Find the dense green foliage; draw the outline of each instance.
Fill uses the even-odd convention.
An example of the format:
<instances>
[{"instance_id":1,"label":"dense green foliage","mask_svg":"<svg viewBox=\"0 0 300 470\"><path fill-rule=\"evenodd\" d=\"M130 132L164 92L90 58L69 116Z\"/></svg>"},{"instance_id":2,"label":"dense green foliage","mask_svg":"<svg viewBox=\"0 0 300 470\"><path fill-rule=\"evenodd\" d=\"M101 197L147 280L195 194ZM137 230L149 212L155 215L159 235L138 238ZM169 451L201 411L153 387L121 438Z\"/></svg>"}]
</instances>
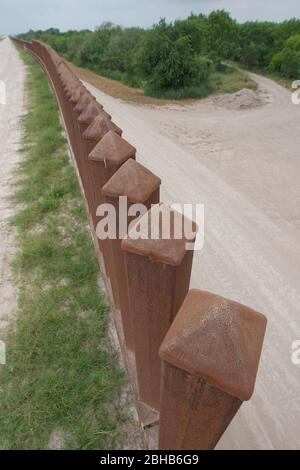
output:
<instances>
[{"instance_id":1,"label":"dense green foliage","mask_svg":"<svg viewBox=\"0 0 300 470\"><path fill-rule=\"evenodd\" d=\"M135 58L136 64L136 69L139 76L145 80L146 84L146 89L151 95L151 90L176 90L199 85L208 85L208 80L210 65L210 61L195 53L190 36L178 28L179 22L175 23L175 28L171 25L167 25L165 21L161 19L161 22L152 30L146 34Z\"/></svg>"},{"instance_id":2,"label":"dense green foliage","mask_svg":"<svg viewBox=\"0 0 300 470\"><path fill-rule=\"evenodd\" d=\"M300 35L300 20L296 19L292 19L282 23L260 22L250 22L240 25L240 45L236 52L236 58L249 68L258 68L268 72L276 72L287 78L298 78L300 71L299 67L300 63L300 58L299 53L300 51L298 35Z\"/></svg>"},{"instance_id":3,"label":"dense green foliage","mask_svg":"<svg viewBox=\"0 0 300 470\"><path fill-rule=\"evenodd\" d=\"M297 34L290 37L285 43L283 50L279 53L273 57L273 66L274 64L274 60L277 60L277 67L286 77L291 78L295 78L300 76L300 34Z\"/></svg>"},{"instance_id":4,"label":"dense green foliage","mask_svg":"<svg viewBox=\"0 0 300 470\"><path fill-rule=\"evenodd\" d=\"M300 20L294 19L280 23L264 22L247 22L239 25L225 10L216 10L207 16L191 14L187 19L168 23L163 19L149 30L138 28L124 28L108 23L104 23L94 31L72 31L61 33L55 29L31 32L20 36L26 39L38 38L47 42L59 52L77 65L89 68L99 73L122 81L130 85L143 87L146 93L160 95L181 90L182 95L204 96L212 89L211 77L215 70L223 71L223 60L235 60L251 69L260 69L266 72L275 72L287 78L299 78L300 68Z\"/></svg>"}]
</instances>

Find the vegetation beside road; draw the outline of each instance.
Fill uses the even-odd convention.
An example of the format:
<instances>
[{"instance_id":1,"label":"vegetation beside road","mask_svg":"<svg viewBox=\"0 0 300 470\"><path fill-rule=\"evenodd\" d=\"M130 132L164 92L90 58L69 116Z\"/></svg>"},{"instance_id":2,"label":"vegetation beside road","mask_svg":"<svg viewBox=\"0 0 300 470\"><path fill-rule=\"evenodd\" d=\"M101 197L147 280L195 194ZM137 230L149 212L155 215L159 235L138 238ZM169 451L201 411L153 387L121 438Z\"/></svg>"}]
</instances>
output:
<instances>
[{"instance_id":1,"label":"vegetation beside road","mask_svg":"<svg viewBox=\"0 0 300 470\"><path fill-rule=\"evenodd\" d=\"M300 20L295 18L281 23L263 22L247 22L239 25L224 9L211 12L208 16L192 14L185 20L177 20L173 23L167 23L164 19L147 31L141 28L124 28L105 22L93 32L88 30L62 32L54 28L44 31L31 31L19 36L27 40L39 39L48 43L68 60L80 67L89 69L100 75L119 81L131 87L143 89L145 94L154 97L179 99L206 96L217 91L237 91L238 87L233 74L228 74L222 62L230 60L240 64L250 70L256 70L287 80L300 79ZM252 83L241 70L242 84L246 87L254 87ZM216 74L220 75L217 83L226 82L228 86L219 90L214 79Z\"/></svg>"},{"instance_id":2,"label":"vegetation beside road","mask_svg":"<svg viewBox=\"0 0 300 470\"><path fill-rule=\"evenodd\" d=\"M55 100L49 88L47 79L38 64L24 52L20 52L28 67L27 87L29 104L29 111L23 119L24 137L22 153L24 157L19 169L15 200L18 210L12 222L17 229L19 250L13 267L19 284L18 314L15 322L7 332L7 365L0 370L1 389L0 394L0 449L113 449L122 447L124 426L131 423L125 412L124 391L125 377L118 364L117 356L108 338L108 315L106 303L99 287L99 270L87 225L86 215L73 167L70 163Z\"/></svg>"},{"instance_id":3,"label":"vegetation beside road","mask_svg":"<svg viewBox=\"0 0 300 470\"><path fill-rule=\"evenodd\" d=\"M231 68L221 65L221 61L231 55L230 44L235 40L235 24L226 12L213 12L209 17L192 15L186 20L179 20L169 24L162 20L150 30L144 30L140 28L124 28L108 23L104 23L93 32L89 31L70 31L66 33L61 33L56 29L51 29L47 31L32 31L20 36L26 40L37 39L47 42L63 56L78 67L86 68L108 78L120 81L125 85L143 90L144 95L164 99L183 99L204 97L212 93L227 91L238 91L240 86L253 88L255 83L248 78L246 73L236 67L233 74ZM220 41L220 27L222 31L222 41Z\"/></svg>"}]
</instances>

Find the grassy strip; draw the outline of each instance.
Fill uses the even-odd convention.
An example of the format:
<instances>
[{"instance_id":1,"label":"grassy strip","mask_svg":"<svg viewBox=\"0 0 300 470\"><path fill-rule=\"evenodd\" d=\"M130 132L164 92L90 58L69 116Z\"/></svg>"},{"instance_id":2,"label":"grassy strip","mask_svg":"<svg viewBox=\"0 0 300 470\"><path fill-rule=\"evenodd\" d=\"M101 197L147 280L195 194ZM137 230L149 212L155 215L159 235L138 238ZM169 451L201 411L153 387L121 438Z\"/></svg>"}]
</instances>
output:
<instances>
[{"instance_id":1,"label":"grassy strip","mask_svg":"<svg viewBox=\"0 0 300 470\"><path fill-rule=\"evenodd\" d=\"M210 83L200 85L195 85L177 89L172 89L164 90L146 86L144 89L145 96L147 96L159 99L175 101L177 100L194 99L199 99L204 98L208 96L212 93L214 89Z\"/></svg>"},{"instance_id":2,"label":"grassy strip","mask_svg":"<svg viewBox=\"0 0 300 470\"><path fill-rule=\"evenodd\" d=\"M291 91L293 89L292 86L295 80L293 79L286 78L281 75L278 73L270 73L263 71L257 70L256 73L259 74L263 75L264 77L269 78L276 82L280 85Z\"/></svg>"},{"instance_id":3,"label":"grassy strip","mask_svg":"<svg viewBox=\"0 0 300 470\"><path fill-rule=\"evenodd\" d=\"M274 81L283 87L291 91L292 91L292 85L295 80L286 78L279 74L274 72L274 73L269 72L259 69L254 69L250 71L252 72L261 75Z\"/></svg>"},{"instance_id":4,"label":"grassy strip","mask_svg":"<svg viewBox=\"0 0 300 470\"><path fill-rule=\"evenodd\" d=\"M269 72L266 70L262 68L253 68L249 69L241 63L237 63L232 61L228 61L228 64L234 67L238 68L244 73L254 73L270 79L278 83L278 84L291 91L292 89L292 85L294 81L294 79L290 79L282 76L281 74L274 72Z\"/></svg>"},{"instance_id":5,"label":"grassy strip","mask_svg":"<svg viewBox=\"0 0 300 470\"><path fill-rule=\"evenodd\" d=\"M26 53L20 52L28 67L27 89L30 109L23 121L25 138L22 152L25 158L20 166L15 201L20 207L13 221L18 231L19 248L14 267L20 290L18 319L7 333L7 366L0 369L1 388L0 393L0 449L44 449L50 447L68 449L110 449L122 446L122 430L126 417L120 404L124 376L118 365L116 355L107 337L108 318L107 307L99 288L99 273L92 243L87 228L86 216L74 171L68 159L65 140L62 135L57 106L41 68Z\"/></svg>"},{"instance_id":6,"label":"grassy strip","mask_svg":"<svg viewBox=\"0 0 300 470\"><path fill-rule=\"evenodd\" d=\"M251 79L247 73L247 72L235 65L227 65L223 72L219 72L217 71L213 73L211 79L211 83L215 93L219 94L232 93L236 92L244 88L256 90L257 86L256 82Z\"/></svg>"},{"instance_id":7,"label":"grassy strip","mask_svg":"<svg viewBox=\"0 0 300 470\"><path fill-rule=\"evenodd\" d=\"M151 95L155 94L156 97L146 95L144 90L139 89L127 86L115 79L111 79L97 74L87 69L77 67L70 63L71 67L75 70L77 75L83 80L87 81L100 90L116 98L140 104L162 106L168 104L187 104L195 101L191 97L196 95L203 98L211 94L234 93L244 88L257 89L257 84L248 76L247 72L243 70L236 65L231 65L226 68L224 72L213 72L210 78L210 83L202 87L189 87L179 90L171 90L162 92L159 90L151 90Z\"/></svg>"},{"instance_id":8,"label":"grassy strip","mask_svg":"<svg viewBox=\"0 0 300 470\"><path fill-rule=\"evenodd\" d=\"M247 73L235 65L236 66L228 65L223 65L223 71L214 71L209 78L208 83L190 86L176 90L177 89L163 90L158 90L151 88L145 88L144 92L145 95L163 99L172 100L192 99L195 98L199 99L207 97L212 94L220 94L233 93L239 91L244 88L255 89L257 88L256 83L251 79Z\"/></svg>"},{"instance_id":9,"label":"grassy strip","mask_svg":"<svg viewBox=\"0 0 300 470\"><path fill-rule=\"evenodd\" d=\"M175 101L205 98L212 94L218 94L233 93L239 91L244 88L256 89L257 85L242 68L237 65L232 63L227 65L223 64L222 70L214 70L206 83L195 83L189 86L177 89L173 88L169 89L159 89L146 84L142 90L143 96L160 100ZM122 72L107 70L100 70L96 68L90 70L97 75L113 81L121 83L130 89L135 90L134 86L134 82L139 83L142 87L142 82L140 79L132 80L128 79L127 74Z\"/></svg>"}]
</instances>

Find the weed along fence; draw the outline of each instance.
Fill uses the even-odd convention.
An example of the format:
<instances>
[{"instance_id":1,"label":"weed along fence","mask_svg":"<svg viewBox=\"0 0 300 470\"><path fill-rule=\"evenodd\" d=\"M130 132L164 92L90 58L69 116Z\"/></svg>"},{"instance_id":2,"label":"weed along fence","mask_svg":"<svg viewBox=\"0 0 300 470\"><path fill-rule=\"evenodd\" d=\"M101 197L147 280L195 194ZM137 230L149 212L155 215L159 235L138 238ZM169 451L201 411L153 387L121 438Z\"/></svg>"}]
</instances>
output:
<instances>
[{"instance_id":1,"label":"weed along fence","mask_svg":"<svg viewBox=\"0 0 300 470\"><path fill-rule=\"evenodd\" d=\"M263 315L237 303L207 292L189 289L193 258L193 250L187 248L187 242L193 242L195 238L175 237L176 225L183 215L160 202L161 179L136 161L136 149L122 137L122 131L76 76L66 62L49 46L38 41L28 42L14 39L17 43L37 59L47 74L60 108L86 207L95 246L117 330L124 359L135 396L138 415L144 430L148 447L152 449L186 450L213 449L216 445L244 401L249 400L253 393L267 322ZM126 198L127 225L131 228L123 239L111 236L105 240L98 236L99 221L105 216L98 208L105 203L114 209L119 230L121 206ZM130 209L136 204L143 204L147 210L136 223ZM171 238L163 238L163 218L161 214L169 217ZM158 237L149 237L147 231L155 220ZM197 225L192 224L194 233Z\"/></svg>"}]
</instances>

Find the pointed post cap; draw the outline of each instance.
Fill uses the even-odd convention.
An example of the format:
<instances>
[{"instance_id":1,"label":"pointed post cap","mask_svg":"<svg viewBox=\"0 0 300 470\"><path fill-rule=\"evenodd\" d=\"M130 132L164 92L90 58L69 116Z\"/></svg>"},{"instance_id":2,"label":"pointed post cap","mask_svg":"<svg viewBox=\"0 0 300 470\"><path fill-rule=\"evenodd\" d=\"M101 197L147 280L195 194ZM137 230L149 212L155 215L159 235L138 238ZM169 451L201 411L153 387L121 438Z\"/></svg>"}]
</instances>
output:
<instances>
[{"instance_id":1,"label":"pointed post cap","mask_svg":"<svg viewBox=\"0 0 300 470\"><path fill-rule=\"evenodd\" d=\"M100 105L96 101L89 103L79 116L77 120L80 124L84 124L89 126L94 122L95 118L99 117L110 120L111 116L102 109L101 105Z\"/></svg>"},{"instance_id":2,"label":"pointed post cap","mask_svg":"<svg viewBox=\"0 0 300 470\"><path fill-rule=\"evenodd\" d=\"M106 162L107 166L120 165L130 158L135 158L136 149L132 146L125 140L121 136L122 131L111 121L103 120L101 122L101 128L97 136L100 140L96 146L92 151L89 156L89 160L96 161ZM118 129L118 133L113 130Z\"/></svg>"},{"instance_id":3,"label":"pointed post cap","mask_svg":"<svg viewBox=\"0 0 300 470\"><path fill-rule=\"evenodd\" d=\"M69 79L69 75L65 72L63 73L61 73L59 78L61 83L62 89L65 90L65 88L66 84Z\"/></svg>"},{"instance_id":4,"label":"pointed post cap","mask_svg":"<svg viewBox=\"0 0 300 470\"><path fill-rule=\"evenodd\" d=\"M265 316L241 304L210 293L194 289L189 292L170 329L160 348L160 357L165 361L180 369L185 371L194 376L200 376L214 386L243 401L249 400L253 393L266 329L267 321Z\"/></svg>"},{"instance_id":5,"label":"pointed post cap","mask_svg":"<svg viewBox=\"0 0 300 470\"><path fill-rule=\"evenodd\" d=\"M63 87L66 91L71 88L75 88L80 84L79 80L74 77L70 76L71 77L66 77L65 83L64 83Z\"/></svg>"},{"instance_id":6,"label":"pointed post cap","mask_svg":"<svg viewBox=\"0 0 300 470\"><path fill-rule=\"evenodd\" d=\"M149 258L153 262L158 262L175 267L181 264L189 248L187 244L193 244L196 238L198 227L196 223L187 218L183 215L165 204L161 203L152 206L150 210L140 218L136 224L129 232L126 239L122 242L122 250ZM189 236L184 235L185 229L189 232Z\"/></svg>"},{"instance_id":7,"label":"pointed post cap","mask_svg":"<svg viewBox=\"0 0 300 470\"><path fill-rule=\"evenodd\" d=\"M53 62L57 69L58 69L59 66L64 63L64 61L51 47L47 46L46 47L46 48L50 57L51 61Z\"/></svg>"},{"instance_id":8,"label":"pointed post cap","mask_svg":"<svg viewBox=\"0 0 300 470\"><path fill-rule=\"evenodd\" d=\"M66 71L69 71L68 67L64 61L62 60L57 67L58 71L59 76L60 75ZM51 54L53 57L57 57L57 53L52 50L51 49Z\"/></svg>"},{"instance_id":9,"label":"pointed post cap","mask_svg":"<svg viewBox=\"0 0 300 470\"><path fill-rule=\"evenodd\" d=\"M99 141L111 130L121 136L123 131L111 121L111 116L104 111L99 112L92 122L83 134L84 139L88 140Z\"/></svg>"},{"instance_id":10,"label":"pointed post cap","mask_svg":"<svg viewBox=\"0 0 300 470\"><path fill-rule=\"evenodd\" d=\"M77 81L75 80L67 84L64 88L66 96L69 100L76 92L78 88L81 89L81 84Z\"/></svg>"},{"instance_id":11,"label":"pointed post cap","mask_svg":"<svg viewBox=\"0 0 300 470\"><path fill-rule=\"evenodd\" d=\"M151 195L155 191L160 187L161 181L158 177L142 165L132 159L128 159L102 188L102 193L107 196L117 198L120 196L126 196L131 203L144 203Z\"/></svg>"},{"instance_id":12,"label":"pointed post cap","mask_svg":"<svg viewBox=\"0 0 300 470\"><path fill-rule=\"evenodd\" d=\"M70 72L66 70L62 70L64 71L61 71L59 75L60 81L62 85L63 89L65 87L68 80L70 80L71 76L70 77Z\"/></svg>"},{"instance_id":13,"label":"pointed post cap","mask_svg":"<svg viewBox=\"0 0 300 470\"><path fill-rule=\"evenodd\" d=\"M67 74L64 79L64 83L63 87L66 91L69 88L78 86L79 82L80 83L78 79L70 73L71 74Z\"/></svg>"},{"instance_id":14,"label":"pointed post cap","mask_svg":"<svg viewBox=\"0 0 300 470\"><path fill-rule=\"evenodd\" d=\"M89 104L96 100L94 98L89 92L85 92L87 93L83 94L74 108L74 112L78 113L76 114L81 114L81 113L87 106Z\"/></svg>"},{"instance_id":15,"label":"pointed post cap","mask_svg":"<svg viewBox=\"0 0 300 470\"><path fill-rule=\"evenodd\" d=\"M62 84L65 85L66 81L71 79L72 78L72 74L68 68L66 67L61 67L58 74L59 74L60 79Z\"/></svg>"},{"instance_id":16,"label":"pointed post cap","mask_svg":"<svg viewBox=\"0 0 300 470\"><path fill-rule=\"evenodd\" d=\"M86 92L87 91L83 85L82 85L78 87L70 98L69 101L73 104L77 104L80 99Z\"/></svg>"}]
</instances>

